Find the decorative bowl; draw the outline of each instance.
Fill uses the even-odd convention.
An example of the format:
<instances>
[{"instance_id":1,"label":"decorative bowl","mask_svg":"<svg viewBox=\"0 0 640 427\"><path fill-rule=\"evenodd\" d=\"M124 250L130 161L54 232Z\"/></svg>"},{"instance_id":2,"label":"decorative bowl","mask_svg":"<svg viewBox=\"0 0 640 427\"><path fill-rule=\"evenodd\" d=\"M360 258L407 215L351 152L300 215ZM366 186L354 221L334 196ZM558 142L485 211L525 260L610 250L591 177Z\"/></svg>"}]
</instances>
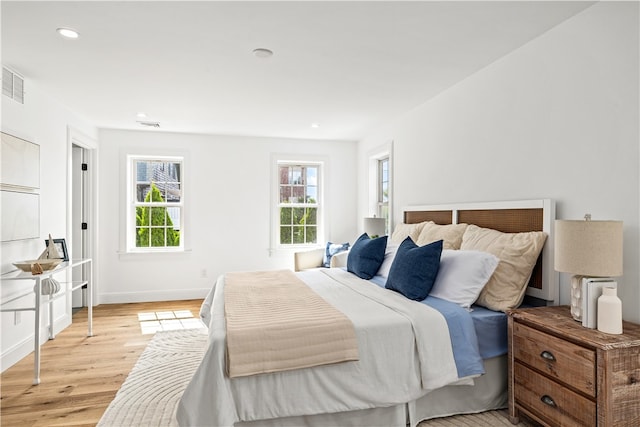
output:
<instances>
[{"instance_id":1,"label":"decorative bowl","mask_svg":"<svg viewBox=\"0 0 640 427\"><path fill-rule=\"evenodd\" d=\"M62 259L38 259L32 260L21 261L13 263L13 265L25 272L32 272L32 266L37 263L41 266L43 271L51 270L58 266L62 261Z\"/></svg>"}]
</instances>

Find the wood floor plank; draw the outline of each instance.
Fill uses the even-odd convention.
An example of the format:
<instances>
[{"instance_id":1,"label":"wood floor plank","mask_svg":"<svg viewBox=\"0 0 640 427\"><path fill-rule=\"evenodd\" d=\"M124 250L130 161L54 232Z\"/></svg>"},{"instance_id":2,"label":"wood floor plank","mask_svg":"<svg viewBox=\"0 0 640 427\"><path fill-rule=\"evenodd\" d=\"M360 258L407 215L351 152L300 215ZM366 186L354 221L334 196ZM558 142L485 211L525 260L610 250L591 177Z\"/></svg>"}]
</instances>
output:
<instances>
[{"instance_id":1,"label":"wood floor plank","mask_svg":"<svg viewBox=\"0 0 640 427\"><path fill-rule=\"evenodd\" d=\"M190 310L194 316L198 316L201 300L186 300L144 303L99 305L93 309L93 337L87 337L87 309L83 309L73 316L73 324L58 334L55 339L47 342L41 347L41 384L36 386L31 384L33 377L33 353L2 373L0 380L0 425L28 427L81 426L95 426L119 389L153 335L143 335L137 313L182 310Z\"/></svg>"}]
</instances>

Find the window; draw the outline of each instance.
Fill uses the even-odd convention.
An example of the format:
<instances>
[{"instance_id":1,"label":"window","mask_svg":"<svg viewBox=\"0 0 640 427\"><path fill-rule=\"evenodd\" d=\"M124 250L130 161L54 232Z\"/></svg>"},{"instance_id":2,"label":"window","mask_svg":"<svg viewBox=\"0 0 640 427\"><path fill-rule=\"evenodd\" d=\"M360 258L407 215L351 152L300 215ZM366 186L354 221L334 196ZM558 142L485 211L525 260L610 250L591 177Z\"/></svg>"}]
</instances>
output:
<instances>
[{"instance_id":1,"label":"window","mask_svg":"<svg viewBox=\"0 0 640 427\"><path fill-rule=\"evenodd\" d=\"M378 217L383 218L389 218L389 158L385 157L384 159L379 159L378 162Z\"/></svg>"},{"instance_id":2,"label":"window","mask_svg":"<svg viewBox=\"0 0 640 427\"><path fill-rule=\"evenodd\" d=\"M155 157L129 156L129 208L127 222L127 250L131 252L157 252L183 250L184 219L183 157Z\"/></svg>"},{"instance_id":3,"label":"window","mask_svg":"<svg viewBox=\"0 0 640 427\"><path fill-rule=\"evenodd\" d=\"M318 240L320 224L320 185L321 163L308 163L304 164L278 161L277 165L278 171L278 190L279 198L277 203L279 236L278 241L279 245L302 245L317 244Z\"/></svg>"},{"instance_id":4,"label":"window","mask_svg":"<svg viewBox=\"0 0 640 427\"><path fill-rule=\"evenodd\" d=\"M389 170L389 156L378 160L377 201L377 216L381 218L385 218L387 226L387 234L388 232L389 208L389 185L390 181Z\"/></svg>"},{"instance_id":5,"label":"window","mask_svg":"<svg viewBox=\"0 0 640 427\"><path fill-rule=\"evenodd\" d=\"M374 148L368 154L369 159L368 194L368 208L367 215L385 219L385 230L388 235L393 225L393 140L388 143Z\"/></svg>"}]
</instances>

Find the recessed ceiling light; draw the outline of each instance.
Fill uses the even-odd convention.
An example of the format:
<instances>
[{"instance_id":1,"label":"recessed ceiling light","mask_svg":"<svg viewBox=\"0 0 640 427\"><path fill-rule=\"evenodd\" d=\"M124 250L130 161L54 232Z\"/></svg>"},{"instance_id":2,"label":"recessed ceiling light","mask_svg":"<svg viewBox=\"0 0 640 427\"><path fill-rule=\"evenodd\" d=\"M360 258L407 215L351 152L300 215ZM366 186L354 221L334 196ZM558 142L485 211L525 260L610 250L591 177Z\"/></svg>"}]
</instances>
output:
<instances>
[{"instance_id":1,"label":"recessed ceiling light","mask_svg":"<svg viewBox=\"0 0 640 427\"><path fill-rule=\"evenodd\" d=\"M79 37L79 33L75 30L74 29L61 27L56 30L60 35L66 38L71 39L76 39Z\"/></svg>"},{"instance_id":2,"label":"recessed ceiling light","mask_svg":"<svg viewBox=\"0 0 640 427\"><path fill-rule=\"evenodd\" d=\"M319 128L319 124L314 122L314 123L311 124L311 127L314 128Z\"/></svg>"},{"instance_id":3,"label":"recessed ceiling light","mask_svg":"<svg viewBox=\"0 0 640 427\"><path fill-rule=\"evenodd\" d=\"M146 118L147 116L144 112L140 112L138 113L137 114L137 118L142 119Z\"/></svg>"},{"instance_id":4,"label":"recessed ceiling light","mask_svg":"<svg viewBox=\"0 0 640 427\"><path fill-rule=\"evenodd\" d=\"M257 48L253 50L254 57L255 56L259 58L268 58L272 56L274 52L270 50L265 48Z\"/></svg>"}]
</instances>

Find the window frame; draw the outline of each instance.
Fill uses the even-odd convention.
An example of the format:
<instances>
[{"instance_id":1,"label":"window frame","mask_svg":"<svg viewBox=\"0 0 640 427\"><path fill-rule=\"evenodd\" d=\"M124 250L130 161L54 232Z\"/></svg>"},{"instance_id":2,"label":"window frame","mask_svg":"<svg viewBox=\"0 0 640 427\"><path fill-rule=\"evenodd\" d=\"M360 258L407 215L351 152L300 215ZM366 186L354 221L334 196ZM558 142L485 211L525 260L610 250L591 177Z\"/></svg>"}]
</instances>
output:
<instances>
[{"instance_id":1,"label":"window frame","mask_svg":"<svg viewBox=\"0 0 640 427\"><path fill-rule=\"evenodd\" d=\"M382 208L386 205L388 214L385 226L387 235L391 233L393 224L393 140L383 145L376 147L368 152L369 166L368 195L369 194L368 204L369 208L369 216L384 217L382 214ZM388 160L387 179L388 184L387 189L387 202L382 202L382 161L386 159Z\"/></svg>"},{"instance_id":2,"label":"window frame","mask_svg":"<svg viewBox=\"0 0 640 427\"><path fill-rule=\"evenodd\" d=\"M391 183L390 174L390 155L385 156L377 159L378 166L377 177L377 209L376 213L377 217L383 217L387 219L386 224L387 234L388 232L388 221L390 201L390 187ZM384 199L384 185L386 182L387 192L386 202ZM384 177L384 164L386 161L386 181ZM384 214L385 207L387 212L386 217Z\"/></svg>"},{"instance_id":3,"label":"window frame","mask_svg":"<svg viewBox=\"0 0 640 427\"><path fill-rule=\"evenodd\" d=\"M278 155L272 156L273 179L272 182L272 206L271 210L272 214L271 253L275 250L294 250L314 248L324 245L326 229L324 213L326 209L324 194L325 178L327 168L327 164L326 160L315 157ZM317 167L317 199L315 204L299 203L292 204L280 202L280 167L284 165L293 166L308 166ZM281 207L314 207L317 209L316 214L316 242L312 243L281 243L280 238L280 211Z\"/></svg>"},{"instance_id":4,"label":"window frame","mask_svg":"<svg viewBox=\"0 0 640 427\"><path fill-rule=\"evenodd\" d=\"M126 203L127 207L125 215L126 215L125 246L126 253L136 253L140 254L151 253L176 253L185 251L186 230L185 199L185 167L186 161L185 156L175 155L133 154L128 154L126 157L127 170L126 179ZM150 207L180 208L180 237L178 246L136 247L136 208L141 206ZM140 161L153 162L168 162L180 164L179 178L180 188L180 202L141 202L137 201L137 170L136 163Z\"/></svg>"}]
</instances>

